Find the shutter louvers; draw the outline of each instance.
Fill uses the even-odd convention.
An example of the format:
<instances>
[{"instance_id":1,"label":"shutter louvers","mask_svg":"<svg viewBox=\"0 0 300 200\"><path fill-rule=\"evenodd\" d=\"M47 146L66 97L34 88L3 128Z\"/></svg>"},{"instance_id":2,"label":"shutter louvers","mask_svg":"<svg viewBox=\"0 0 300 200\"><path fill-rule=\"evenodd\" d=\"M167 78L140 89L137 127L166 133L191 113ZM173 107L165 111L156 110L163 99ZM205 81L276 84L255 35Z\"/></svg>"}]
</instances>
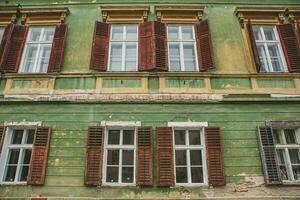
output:
<instances>
[{"instance_id":1,"label":"shutter louvers","mask_svg":"<svg viewBox=\"0 0 300 200\"><path fill-rule=\"evenodd\" d=\"M211 34L210 32L208 20L198 22L195 26L196 34L197 47L198 55L199 70L202 71L206 71L212 68L214 68L214 59L212 43L211 38Z\"/></svg>"},{"instance_id":2,"label":"shutter louvers","mask_svg":"<svg viewBox=\"0 0 300 200\"><path fill-rule=\"evenodd\" d=\"M1 63L1 69L3 72L14 73L18 72L19 65L21 58L25 41L26 41L26 36L28 31L28 27L27 26L19 25L14 25L13 28L10 38L8 39L3 52Z\"/></svg>"},{"instance_id":3,"label":"shutter louvers","mask_svg":"<svg viewBox=\"0 0 300 200\"><path fill-rule=\"evenodd\" d=\"M103 150L104 129L103 127L99 127L95 126L97 127L89 127L88 130L88 137L86 155L86 159L85 180L85 185L96 186L101 185L102 177L102 170Z\"/></svg>"},{"instance_id":4,"label":"shutter louvers","mask_svg":"<svg viewBox=\"0 0 300 200\"><path fill-rule=\"evenodd\" d=\"M261 64L258 51L255 39L253 30L252 25L250 20L249 18L247 26L249 38L251 46L252 51L254 58L255 65L258 73L259 71L260 73Z\"/></svg>"},{"instance_id":5,"label":"shutter louvers","mask_svg":"<svg viewBox=\"0 0 300 200\"><path fill-rule=\"evenodd\" d=\"M221 145L221 139L220 128L216 127L206 127L205 129L206 145L207 152L208 170L209 185L216 186L225 186L226 182L225 179L224 164Z\"/></svg>"},{"instance_id":6,"label":"shutter louvers","mask_svg":"<svg viewBox=\"0 0 300 200\"><path fill-rule=\"evenodd\" d=\"M286 60L288 68L290 72L300 72L300 50L298 41L292 24L285 24L281 25L277 25L277 28L279 35L281 43Z\"/></svg>"},{"instance_id":7,"label":"shutter louvers","mask_svg":"<svg viewBox=\"0 0 300 200\"><path fill-rule=\"evenodd\" d=\"M5 136L5 127L4 126L0 126L0 156L1 154L2 148Z\"/></svg>"},{"instance_id":8,"label":"shutter louvers","mask_svg":"<svg viewBox=\"0 0 300 200\"><path fill-rule=\"evenodd\" d=\"M90 65L90 69L101 71L107 71L108 56L109 46L109 33L110 25L106 23L96 21L95 23L93 40L91 56Z\"/></svg>"},{"instance_id":9,"label":"shutter louvers","mask_svg":"<svg viewBox=\"0 0 300 200\"><path fill-rule=\"evenodd\" d=\"M139 127L137 132L138 136L137 143L137 185L140 186L152 186L152 128L150 127Z\"/></svg>"},{"instance_id":10,"label":"shutter louvers","mask_svg":"<svg viewBox=\"0 0 300 200\"><path fill-rule=\"evenodd\" d=\"M55 31L52 45L49 63L48 68L48 72L59 72L62 70L63 58L64 53L65 45L67 34L67 24L59 24L61 25L57 25Z\"/></svg>"},{"instance_id":11,"label":"shutter louvers","mask_svg":"<svg viewBox=\"0 0 300 200\"><path fill-rule=\"evenodd\" d=\"M159 127L157 128L156 129L156 134L157 154L157 165L158 169L157 176L157 186L164 187L169 187L174 185L174 170L173 155L172 128L170 127Z\"/></svg>"},{"instance_id":12,"label":"shutter louvers","mask_svg":"<svg viewBox=\"0 0 300 200\"><path fill-rule=\"evenodd\" d=\"M258 127L257 131L262 162L264 173L265 180L266 184L271 185L283 184L282 183L277 163L276 153L274 141L273 136L273 131L271 127Z\"/></svg>"},{"instance_id":13,"label":"shutter louvers","mask_svg":"<svg viewBox=\"0 0 300 200\"><path fill-rule=\"evenodd\" d=\"M139 50L138 61L139 71L168 71L167 50L166 25L161 22L154 21L150 22L145 22L139 25Z\"/></svg>"},{"instance_id":14,"label":"shutter louvers","mask_svg":"<svg viewBox=\"0 0 300 200\"><path fill-rule=\"evenodd\" d=\"M49 145L50 141L51 129L50 127L37 127L35 134L32 153L31 158L29 170L27 180L27 184L30 185L42 185L44 184L46 169L48 154Z\"/></svg>"},{"instance_id":15,"label":"shutter louvers","mask_svg":"<svg viewBox=\"0 0 300 200\"><path fill-rule=\"evenodd\" d=\"M2 58L4 54L4 50L7 49L6 46L7 45L8 45L10 40L13 28L14 28L14 24L12 23L11 23L7 25L4 32L0 46L0 70L2 65L3 60Z\"/></svg>"}]
</instances>

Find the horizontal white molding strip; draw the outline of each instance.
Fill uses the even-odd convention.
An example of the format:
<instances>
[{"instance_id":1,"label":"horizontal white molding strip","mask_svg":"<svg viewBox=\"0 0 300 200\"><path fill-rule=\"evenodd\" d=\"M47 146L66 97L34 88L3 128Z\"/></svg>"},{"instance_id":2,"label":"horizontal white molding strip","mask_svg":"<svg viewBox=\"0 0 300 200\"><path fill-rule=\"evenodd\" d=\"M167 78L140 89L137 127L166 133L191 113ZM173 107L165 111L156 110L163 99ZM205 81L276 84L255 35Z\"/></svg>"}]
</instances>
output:
<instances>
[{"instance_id":1,"label":"horizontal white molding strip","mask_svg":"<svg viewBox=\"0 0 300 200\"><path fill-rule=\"evenodd\" d=\"M139 121L101 121L101 126L112 126L127 127L136 127L141 126L141 122Z\"/></svg>"},{"instance_id":2,"label":"horizontal white molding strip","mask_svg":"<svg viewBox=\"0 0 300 200\"><path fill-rule=\"evenodd\" d=\"M208 126L208 122L168 122L168 127L206 127Z\"/></svg>"}]
</instances>

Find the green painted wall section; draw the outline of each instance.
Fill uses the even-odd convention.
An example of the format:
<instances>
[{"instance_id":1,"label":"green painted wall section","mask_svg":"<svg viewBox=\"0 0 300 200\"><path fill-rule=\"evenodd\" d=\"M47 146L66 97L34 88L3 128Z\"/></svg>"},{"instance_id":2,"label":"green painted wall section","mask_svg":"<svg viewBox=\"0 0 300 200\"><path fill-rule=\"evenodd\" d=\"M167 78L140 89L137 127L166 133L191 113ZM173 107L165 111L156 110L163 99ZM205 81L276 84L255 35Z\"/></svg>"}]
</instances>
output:
<instances>
[{"instance_id":1,"label":"green painted wall section","mask_svg":"<svg viewBox=\"0 0 300 200\"><path fill-rule=\"evenodd\" d=\"M0 79L0 91L4 90L6 81L4 79Z\"/></svg>"},{"instance_id":2,"label":"green painted wall section","mask_svg":"<svg viewBox=\"0 0 300 200\"><path fill-rule=\"evenodd\" d=\"M260 158L256 136L256 126L263 125L265 121L300 120L300 105L286 102L274 103L233 103L174 104L95 104L76 104L54 103L48 104L26 103L21 106L17 103L2 103L0 106L0 122L9 121L41 121L44 125L51 126L52 130L46 180L45 186L41 187L33 186L23 186L19 187L9 186L0 186L0 197L25 196L35 195L50 196L84 196L110 198L136 198L143 194L150 197L154 195L162 197L172 194L179 196L181 188L171 189L160 189L152 188L148 189L128 188L120 188L116 189L104 188L96 188L84 186L84 172L87 130L88 126L99 125L101 120L118 121L141 121L143 126L151 126L154 128L158 126L166 126L168 121L207 121L210 126L217 126L221 128L224 155L226 178L228 183L243 183L245 176L262 176L262 172ZM200 189L195 189L191 194L196 197L203 195ZM154 134L154 152L156 152L155 139ZM156 177L156 172L154 169L154 174ZM156 161L154 168L156 170Z\"/></svg>"},{"instance_id":3,"label":"green painted wall section","mask_svg":"<svg viewBox=\"0 0 300 200\"><path fill-rule=\"evenodd\" d=\"M173 78L166 78L165 81L165 87L168 88L204 88L205 86L204 80L203 79L195 78L176 77L175 77Z\"/></svg>"},{"instance_id":4,"label":"green painted wall section","mask_svg":"<svg viewBox=\"0 0 300 200\"><path fill-rule=\"evenodd\" d=\"M285 80L281 79L257 79L257 81L258 87L263 88L295 88L295 84L293 79L289 79Z\"/></svg>"},{"instance_id":5,"label":"green painted wall section","mask_svg":"<svg viewBox=\"0 0 300 200\"><path fill-rule=\"evenodd\" d=\"M249 78L211 78L211 88L214 89L232 89L247 88L251 88L251 82Z\"/></svg>"},{"instance_id":6,"label":"green painted wall section","mask_svg":"<svg viewBox=\"0 0 300 200\"><path fill-rule=\"evenodd\" d=\"M96 85L96 78L92 77L80 77L76 78L57 78L55 84L55 89L95 89Z\"/></svg>"},{"instance_id":7,"label":"green painted wall section","mask_svg":"<svg viewBox=\"0 0 300 200\"><path fill-rule=\"evenodd\" d=\"M140 88L142 83L140 78L124 78L121 77L117 78L103 78L102 87L105 88Z\"/></svg>"},{"instance_id":8,"label":"green painted wall section","mask_svg":"<svg viewBox=\"0 0 300 200\"><path fill-rule=\"evenodd\" d=\"M11 88L16 89L31 88L32 82L31 80L14 80L12 83Z\"/></svg>"}]
</instances>

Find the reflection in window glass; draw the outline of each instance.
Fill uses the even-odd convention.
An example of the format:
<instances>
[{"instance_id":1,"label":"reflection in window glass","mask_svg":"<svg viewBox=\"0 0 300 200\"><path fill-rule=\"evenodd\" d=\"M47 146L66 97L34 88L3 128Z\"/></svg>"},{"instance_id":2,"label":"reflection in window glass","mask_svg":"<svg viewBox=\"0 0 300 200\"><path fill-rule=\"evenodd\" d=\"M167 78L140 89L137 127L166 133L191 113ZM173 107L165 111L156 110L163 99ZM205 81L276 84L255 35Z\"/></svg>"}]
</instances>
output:
<instances>
[{"instance_id":1,"label":"reflection in window glass","mask_svg":"<svg viewBox=\"0 0 300 200\"><path fill-rule=\"evenodd\" d=\"M4 28L2 27L0 27L0 43L2 40L4 32Z\"/></svg>"}]
</instances>

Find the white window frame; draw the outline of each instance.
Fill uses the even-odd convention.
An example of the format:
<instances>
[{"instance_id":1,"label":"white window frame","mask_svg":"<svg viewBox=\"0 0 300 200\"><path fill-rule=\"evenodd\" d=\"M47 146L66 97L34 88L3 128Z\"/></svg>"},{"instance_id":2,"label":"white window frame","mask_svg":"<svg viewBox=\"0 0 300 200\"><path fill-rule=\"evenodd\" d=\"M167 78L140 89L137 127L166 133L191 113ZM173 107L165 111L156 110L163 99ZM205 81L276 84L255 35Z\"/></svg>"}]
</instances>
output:
<instances>
[{"instance_id":1,"label":"white window frame","mask_svg":"<svg viewBox=\"0 0 300 200\"><path fill-rule=\"evenodd\" d=\"M0 163L5 163L0 165L0 184L3 185L26 185L28 181L17 181L19 178L21 165L21 161L24 149L29 149L33 150L33 144L14 144L9 144L12 138L13 132L14 130L19 129L23 129L26 134L27 134L29 129L31 130L37 128L34 126L27 126L21 125L23 126L8 126L6 129L5 136L2 148L2 151L0 155ZM16 172L15 180L14 182L10 182L4 181L5 172L7 160L9 155L9 149L20 149L20 153L21 151L23 152L19 154L19 157ZM23 143L25 138L23 135L22 142ZM30 162L29 165L30 167Z\"/></svg>"},{"instance_id":2,"label":"white window frame","mask_svg":"<svg viewBox=\"0 0 300 200\"><path fill-rule=\"evenodd\" d=\"M188 25L190 24L167 24L167 38L168 48L168 52L170 52L170 44L179 44L180 54L180 71L178 71L172 70L170 62L170 53L168 53L168 61L169 71L174 72L180 72L185 71L184 56L183 45L186 44L193 44L194 48L195 55L196 69L192 72L197 71L195 72L199 71L198 56L196 41L195 28L192 24ZM193 40L183 40L182 37L182 27L185 26L191 26L193 31ZM178 34L179 39L177 40L173 40L169 39L168 34L169 36L169 32L168 30L169 26L177 26L179 29L179 36Z\"/></svg>"},{"instance_id":3,"label":"white window frame","mask_svg":"<svg viewBox=\"0 0 300 200\"><path fill-rule=\"evenodd\" d=\"M119 72L117 71L111 71L111 49L112 43L122 44L122 55L121 68L120 72L130 72L138 71L138 63L139 39L138 35L139 31L139 27L137 24L112 24L110 28L110 34L108 58L108 71L113 72ZM125 69L126 59L126 44L132 44L135 43L136 45L136 61L135 70L129 71L128 71ZM136 26L137 33L137 37L136 40L127 40L126 37L127 32L126 31L126 26L131 26L134 25ZM122 26L123 30L123 32L122 39L118 40L114 39L113 41L112 36L112 30L114 25L118 26Z\"/></svg>"},{"instance_id":4,"label":"white window frame","mask_svg":"<svg viewBox=\"0 0 300 200\"><path fill-rule=\"evenodd\" d=\"M286 170L287 170L288 180L283 180L283 183L300 183L300 180L295 180L293 174L292 169L292 165L290 157L288 150L291 149L298 149L299 152L300 150L300 128L294 129L296 128L285 128L281 129L273 128L276 129L278 131L280 139L282 142L282 144L275 144L276 154L278 159L278 151L276 150L283 150L284 155L284 159ZM286 144L286 139L284 135L284 130L286 130L287 129L293 129L295 132L297 143L298 144ZM279 167L279 162L278 165ZM295 165L294 163L293 165ZM300 167L300 164L299 165Z\"/></svg>"},{"instance_id":5,"label":"white window frame","mask_svg":"<svg viewBox=\"0 0 300 200\"><path fill-rule=\"evenodd\" d=\"M41 58L40 54L41 50L41 47L45 45L51 45L50 49L49 62L50 60L51 53L53 42L55 31L55 27L53 26L37 26L39 27L31 26L33 27L29 27L29 28L23 53L22 54L21 64L19 68L19 73L47 73L47 71L45 72L37 71L38 68L40 71L41 66L39 66L41 62ZM28 45L33 45L31 44L37 45L37 55L34 62L33 72L28 72L24 71L25 65L26 56L28 49ZM50 41L44 42L46 41L40 41L46 29L49 29L52 28L54 29L53 38L51 42ZM32 28L41 28L41 32L39 41L29 41L30 35L31 37ZM47 68L47 70L49 66L48 64Z\"/></svg>"},{"instance_id":6,"label":"white window frame","mask_svg":"<svg viewBox=\"0 0 300 200\"><path fill-rule=\"evenodd\" d=\"M204 127L197 127L199 128L193 127L182 127L178 126L172 128L173 140L173 161L175 182L175 186L193 187L193 186L197 187L198 186L208 186L208 173L207 169L206 152L206 144L205 140ZM201 150L202 154L202 158L203 178L203 183L192 183L191 176L190 154L190 153L189 154L190 150ZM187 176L188 183L177 183L176 180L176 159L175 150L187 150L187 166L188 172L187 171L188 178ZM201 145L191 145L185 144L187 145L175 145L175 130L185 130L186 143L189 139L188 136L187 131L192 130L198 130L200 131Z\"/></svg>"},{"instance_id":7,"label":"white window frame","mask_svg":"<svg viewBox=\"0 0 300 200\"><path fill-rule=\"evenodd\" d=\"M263 64L268 68L261 72L276 72L278 73L283 72L288 72L288 70L284 54L282 49L282 45L279 37L278 32L275 25L274 26L266 25L254 25L254 27L259 27L259 31L262 37L262 40L256 40L256 38L254 38L257 46L257 51L259 51L258 47L259 45L263 45L264 47L264 52L268 55L263 55L263 58L259 58L262 63L261 59L267 62ZM276 45L279 50L279 55L282 63L282 67L281 71L274 71L274 68L272 64L268 47L269 44L276 44ZM264 32L264 27L272 27L273 31L275 35L276 40L266 40L266 38Z\"/></svg>"},{"instance_id":8,"label":"white window frame","mask_svg":"<svg viewBox=\"0 0 300 200\"><path fill-rule=\"evenodd\" d=\"M103 163L103 167L102 171L103 171L102 181L102 185L107 186L132 186L136 185L136 164L137 134L137 127L131 127L125 126L127 127L121 126L107 126L106 128L105 126L104 145L104 152ZM110 182L106 182L106 178L107 158L107 153L109 149L115 149L122 150L119 153L118 178L118 182L112 183ZM123 158L122 154L123 150L132 150L134 151L134 156L133 161L134 159L133 168L133 182L131 183L122 183L122 166L123 168L122 162L122 158ZM120 141L119 145L109 145L108 142L108 136L109 130L120 130ZM123 130L134 130L134 145L122 145L123 141Z\"/></svg>"}]
</instances>

